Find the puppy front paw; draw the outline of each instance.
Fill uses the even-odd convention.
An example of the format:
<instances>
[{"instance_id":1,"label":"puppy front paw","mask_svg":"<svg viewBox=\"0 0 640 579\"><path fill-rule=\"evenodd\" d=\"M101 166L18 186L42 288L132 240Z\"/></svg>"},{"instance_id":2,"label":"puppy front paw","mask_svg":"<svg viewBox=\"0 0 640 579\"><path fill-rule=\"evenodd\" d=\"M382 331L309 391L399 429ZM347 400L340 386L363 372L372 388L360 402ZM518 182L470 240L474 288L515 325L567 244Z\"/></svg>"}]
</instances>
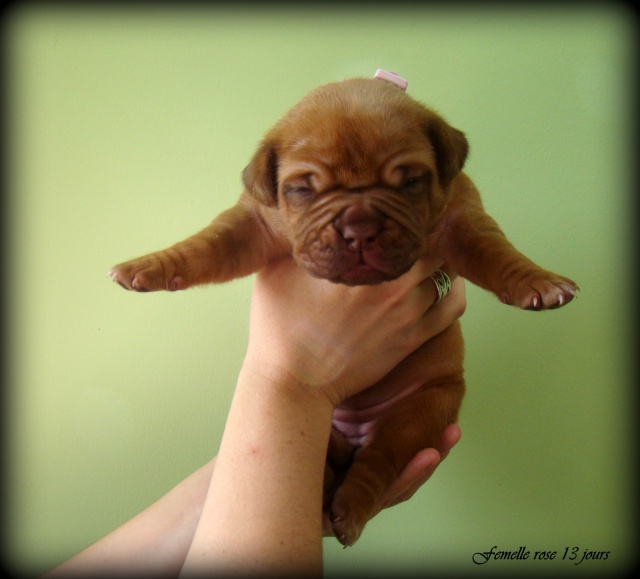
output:
<instances>
[{"instance_id":1,"label":"puppy front paw","mask_svg":"<svg viewBox=\"0 0 640 579\"><path fill-rule=\"evenodd\" d=\"M498 296L503 303L516 306L522 309L537 311L549 309L556 309L565 305L577 296L579 288L575 282L569 279L543 270L527 276L513 285L510 289L499 293Z\"/></svg>"},{"instance_id":2,"label":"puppy front paw","mask_svg":"<svg viewBox=\"0 0 640 579\"><path fill-rule=\"evenodd\" d=\"M158 252L120 264L112 268L108 274L110 278L125 289L140 292L146 292L162 290L174 291L185 289L186 285L182 277L176 274L171 260L161 252Z\"/></svg>"}]
</instances>

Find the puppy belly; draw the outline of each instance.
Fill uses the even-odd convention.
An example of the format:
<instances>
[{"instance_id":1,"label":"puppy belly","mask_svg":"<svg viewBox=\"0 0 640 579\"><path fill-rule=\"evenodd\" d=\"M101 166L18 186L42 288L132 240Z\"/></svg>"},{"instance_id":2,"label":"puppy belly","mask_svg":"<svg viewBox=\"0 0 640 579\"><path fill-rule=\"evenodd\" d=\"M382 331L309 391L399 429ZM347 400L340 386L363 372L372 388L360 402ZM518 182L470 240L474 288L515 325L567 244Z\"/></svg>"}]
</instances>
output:
<instances>
[{"instance_id":1,"label":"puppy belly","mask_svg":"<svg viewBox=\"0 0 640 579\"><path fill-rule=\"evenodd\" d=\"M464 346L460 324L456 321L447 329L424 344L404 360L382 380L356 395L349 398L336 407L333 414L333 428L354 448L364 447L373 438L380 423L385 421L402 401L440 383L461 380L463 372L463 356ZM420 417L415 418L420 421Z\"/></svg>"},{"instance_id":2,"label":"puppy belly","mask_svg":"<svg viewBox=\"0 0 640 579\"><path fill-rule=\"evenodd\" d=\"M333 427L351 447L355 449L366 446L367 442L375 433L377 425L383 420L386 414L391 411L397 403L416 392L424 385L417 382L408 386L398 383L384 384L382 388L378 387L366 393L365 397L359 396L348 400L334 410L332 422Z\"/></svg>"}]
</instances>

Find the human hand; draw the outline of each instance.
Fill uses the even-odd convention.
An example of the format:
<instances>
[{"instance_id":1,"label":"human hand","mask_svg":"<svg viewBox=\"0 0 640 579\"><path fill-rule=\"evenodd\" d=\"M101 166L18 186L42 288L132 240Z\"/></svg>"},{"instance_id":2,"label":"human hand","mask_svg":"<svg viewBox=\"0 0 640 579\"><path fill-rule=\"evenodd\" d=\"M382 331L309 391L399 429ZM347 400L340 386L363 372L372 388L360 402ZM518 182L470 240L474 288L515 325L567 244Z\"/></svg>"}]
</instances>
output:
<instances>
[{"instance_id":1,"label":"human hand","mask_svg":"<svg viewBox=\"0 0 640 579\"><path fill-rule=\"evenodd\" d=\"M431 478L437 468L461 438L461 430L457 424L449 424L442 433L437 449L431 448L420 450L405 467L398 476L382 494L374 510L372 517L376 515L383 509L394 506L411 498L419 488ZM328 537L334 536L328 513L323 513L323 536Z\"/></svg>"},{"instance_id":2,"label":"human hand","mask_svg":"<svg viewBox=\"0 0 640 579\"><path fill-rule=\"evenodd\" d=\"M276 382L284 380L311 387L325 395L334 406L380 379L421 344L441 332L463 313L466 305L463 280L453 272L447 271L452 280L452 292L436 305L437 293L435 285L429 276L442 264L435 260L420 259L410 271L396 280L372 286L351 287L313 278L288 258L269 265L258 272L254 288L251 311L249 346L245 362L265 378Z\"/></svg>"},{"instance_id":3,"label":"human hand","mask_svg":"<svg viewBox=\"0 0 640 579\"><path fill-rule=\"evenodd\" d=\"M448 455L452 448L457 444L461 437L461 428L456 424L451 424L446 427L441 436L437 449L430 448L419 451L382 495L376 508L374 515L386 508L394 506L411 498L420 487L431 478L437 468Z\"/></svg>"}]
</instances>

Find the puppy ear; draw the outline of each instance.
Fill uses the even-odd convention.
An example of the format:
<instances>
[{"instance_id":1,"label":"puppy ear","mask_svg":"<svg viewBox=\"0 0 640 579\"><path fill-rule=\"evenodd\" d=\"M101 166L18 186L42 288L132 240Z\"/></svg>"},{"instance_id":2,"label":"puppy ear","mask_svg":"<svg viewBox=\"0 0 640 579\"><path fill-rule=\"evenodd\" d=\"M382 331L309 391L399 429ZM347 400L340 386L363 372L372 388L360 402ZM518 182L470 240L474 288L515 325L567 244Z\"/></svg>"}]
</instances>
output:
<instances>
[{"instance_id":1,"label":"puppy ear","mask_svg":"<svg viewBox=\"0 0 640 579\"><path fill-rule=\"evenodd\" d=\"M275 147L267 141L263 141L247 167L243 170L242 177L243 182L246 189L252 196L262 203L268 206L274 206L277 202L277 158Z\"/></svg>"},{"instance_id":2,"label":"puppy ear","mask_svg":"<svg viewBox=\"0 0 640 579\"><path fill-rule=\"evenodd\" d=\"M463 133L447 124L444 120L438 117L430 120L427 126L427 134L435 150L436 158L436 162L441 188L446 189L451 182L461 170L466 160L468 154L469 148L468 142Z\"/></svg>"}]
</instances>

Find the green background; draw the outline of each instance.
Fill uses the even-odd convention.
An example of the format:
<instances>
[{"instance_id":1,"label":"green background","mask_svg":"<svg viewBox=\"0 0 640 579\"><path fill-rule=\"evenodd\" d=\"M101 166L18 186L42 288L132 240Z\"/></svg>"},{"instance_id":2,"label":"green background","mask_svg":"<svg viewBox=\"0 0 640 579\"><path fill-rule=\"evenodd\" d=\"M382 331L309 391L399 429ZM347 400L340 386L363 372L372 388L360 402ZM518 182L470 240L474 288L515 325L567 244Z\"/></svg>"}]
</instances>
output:
<instances>
[{"instance_id":1,"label":"green background","mask_svg":"<svg viewBox=\"0 0 640 579\"><path fill-rule=\"evenodd\" d=\"M437 110L470 138L471 154L466 169L482 192L486 206L518 248L545 267L575 279L583 289L578 300L561 311L536 314L502 306L496 298L468 284L468 308L463 320L467 346L467 394L461 415L462 441L436 474L411 501L379 514L353 548L344 551L335 540L325 540L326 574L448 571L476 575L520 572L598 574L623 570L635 554L631 361L635 304L630 240L632 203L630 83L634 32L630 16L614 3L569 7L466 4L455 7L391 4L378 7L280 8L273 6L107 9L14 7L5 20L9 247L7 360L10 370L4 410L4 557L12 568L39 572L70 556L131 517L209 459L217 449L246 342L252 278L177 294L127 294L104 276L112 264L166 246L196 231L238 198L241 174L263 133L306 92L320 84L354 76L370 76L381 66L409 79L409 93ZM531 550L529 560L474 565L472 553L496 550ZM576 563L560 557L573 548L610 552L607 560ZM535 550L559 551L554 561L532 561Z\"/></svg>"}]
</instances>

